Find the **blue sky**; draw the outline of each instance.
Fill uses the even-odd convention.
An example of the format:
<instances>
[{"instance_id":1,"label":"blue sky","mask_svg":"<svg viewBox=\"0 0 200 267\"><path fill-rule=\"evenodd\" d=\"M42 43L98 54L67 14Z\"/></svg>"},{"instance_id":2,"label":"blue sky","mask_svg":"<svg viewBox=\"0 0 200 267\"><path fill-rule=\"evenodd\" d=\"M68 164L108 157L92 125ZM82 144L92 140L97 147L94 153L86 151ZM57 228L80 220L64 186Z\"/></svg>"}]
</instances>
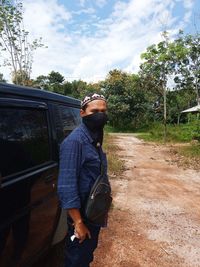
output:
<instances>
[{"instance_id":1,"label":"blue sky","mask_svg":"<svg viewBox=\"0 0 200 267\"><path fill-rule=\"evenodd\" d=\"M29 32L32 39L42 37L44 44L48 46L48 49L40 48L35 52L32 76L34 78L39 75L47 75L51 70L58 71L64 76L66 80L82 79L88 82L95 82L104 79L110 70L116 68L135 74L138 70L140 62L140 55L148 46L161 40L161 33L163 29L168 29L172 39L181 27L185 32L190 33L195 31L193 23L195 14L200 15L200 0L111 0L24 0L24 19L26 28ZM9 71L5 68L2 72L8 77ZM200 20L197 19L197 25L200 31Z\"/></svg>"}]
</instances>

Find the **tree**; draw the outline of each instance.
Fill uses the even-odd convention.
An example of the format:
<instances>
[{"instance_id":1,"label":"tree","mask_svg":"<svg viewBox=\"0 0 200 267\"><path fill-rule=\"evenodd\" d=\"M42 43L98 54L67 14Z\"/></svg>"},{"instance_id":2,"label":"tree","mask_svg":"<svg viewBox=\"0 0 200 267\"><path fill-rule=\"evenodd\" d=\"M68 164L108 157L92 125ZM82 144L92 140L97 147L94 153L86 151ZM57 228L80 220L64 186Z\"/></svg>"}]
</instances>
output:
<instances>
[{"instance_id":1,"label":"tree","mask_svg":"<svg viewBox=\"0 0 200 267\"><path fill-rule=\"evenodd\" d=\"M28 42L28 31L25 30L23 20L23 6L21 1L15 0L16 1L8 0L0 0L0 45L1 51L4 56L4 60L3 65L11 68L11 71L13 78L14 76L13 83L25 85L30 78L31 73L32 69L33 57L33 52L39 47L43 47L43 44L41 42L41 38L36 39L32 42Z\"/></svg>"},{"instance_id":2,"label":"tree","mask_svg":"<svg viewBox=\"0 0 200 267\"><path fill-rule=\"evenodd\" d=\"M105 93L105 95L108 100L109 105L108 106L109 116L109 120L112 126L115 127L122 127L123 125L126 114L130 108L129 104L126 103L125 98L124 90L128 81L128 75L120 70L115 69L111 71L110 71L105 80L102 84L102 87Z\"/></svg>"},{"instance_id":3,"label":"tree","mask_svg":"<svg viewBox=\"0 0 200 267\"><path fill-rule=\"evenodd\" d=\"M63 86L64 78L59 72L52 71L48 74L47 78L48 82L48 90L50 90L50 91L64 95L64 90Z\"/></svg>"},{"instance_id":4,"label":"tree","mask_svg":"<svg viewBox=\"0 0 200 267\"><path fill-rule=\"evenodd\" d=\"M169 50L169 40L167 32L163 32L162 37L163 35L163 41L158 43L157 45L153 45L147 48L147 51L141 55L141 58L145 60L145 61L140 67L140 74L144 82L145 81L149 81L149 86L153 87L162 97L163 99L163 113L164 133L164 142L166 142L166 136L167 114L167 108L166 110L167 104L166 98L167 94L167 84L168 76L172 74L174 69L174 64L173 59L171 54L171 50Z\"/></svg>"},{"instance_id":5,"label":"tree","mask_svg":"<svg viewBox=\"0 0 200 267\"><path fill-rule=\"evenodd\" d=\"M45 90L48 90L48 76L43 75L39 75L34 81L33 84L34 87Z\"/></svg>"},{"instance_id":6,"label":"tree","mask_svg":"<svg viewBox=\"0 0 200 267\"><path fill-rule=\"evenodd\" d=\"M195 34L197 35L186 35L184 39L184 43L186 48L188 52L186 57L182 61L182 65L183 65L181 74L183 78L182 83L186 86L191 88L192 87L194 88L196 95L197 104L199 104L200 106L200 34Z\"/></svg>"},{"instance_id":7,"label":"tree","mask_svg":"<svg viewBox=\"0 0 200 267\"><path fill-rule=\"evenodd\" d=\"M64 95L71 96L72 96L72 84L68 81L67 81L63 83L63 87Z\"/></svg>"},{"instance_id":8,"label":"tree","mask_svg":"<svg viewBox=\"0 0 200 267\"><path fill-rule=\"evenodd\" d=\"M53 85L54 84L62 84L64 82L64 78L59 72L51 71L48 75L47 77L49 84Z\"/></svg>"},{"instance_id":9,"label":"tree","mask_svg":"<svg viewBox=\"0 0 200 267\"><path fill-rule=\"evenodd\" d=\"M33 86L37 88L54 92L62 94L64 94L64 88L63 86L64 78L59 72L51 71L47 76L45 75L39 75L33 82Z\"/></svg>"},{"instance_id":10,"label":"tree","mask_svg":"<svg viewBox=\"0 0 200 267\"><path fill-rule=\"evenodd\" d=\"M6 79L5 81L4 77L2 73L0 73L0 82L6 82Z\"/></svg>"},{"instance_id":11,"label":"tree","mask_svg":"<svg viewBox=\"0 0 200 267\"><path fill-rule=\"evenodd\" d=\"M140 127L142 123L146 122L145 115L144 117L147 103L146 98L142 89L140 85L140 79L138 75L132 75L127 73L120 70L115 69L110 71L105 81L101 84L106 97L108 101L109 121L112 126L123 129L128 129Z\"/></svg>"},{"instance_id":12,"label":"tree","mask_svg":"<svg viewBox=\"0 0 200 267\"><path fill-rule=\"evenodd\" d=\"M30 77L28 75L26 71L22 70L20 71L19 69L18 71L13 73L12 76L12 81L14 84L27 85L28 85L29 81L30 81Z\"/></svg>"},{"instance_id":13,"label":"tree","mask_svg":"<svg viewBox=\"0 0 200 267\"><path fill-rule=\"evenodd\" d=\"M178 90L168 91L168 122L170 123L174 123L179 124L184 118L185 120L185 116L181 116L181 112L189 107L194 104L194 91L190 92L192 91L185 89L182 89Z\"/></svg>"},{"instance_id":14,"label":"tree","mask_svg":"<svg viewBox=\"0 0 200 267\"><path fill-rule=\"evenodd\" d=\"M196 99L197 103L200 103L200 34L190 35L184 35L181 30L178 37L173 42L169 43L168 50L171 55L171 60L173 57L173 64L174 68L173 73L174 75L175 89L185 89L196 92Z\"/></svg>"},{"instance_id":15,"label":"tree","mask_svg":"<svg viewBox=\"0 0 200 267\"><path fill-rule=\"evenodd\" d=\"M170 41L165 33L164 41L152 46L148 47L146 52L142 54L142 58L146 61L139 67L141 68L140 73L141 81L144 88L151 93L154 98L157 98L154 105L154 110L158 113L162 110L159 108L164 107L164 124L166 125L167 120L171 122L177 121L179 123L181 111L186 108L195 104L194 101L195 97L198 103L200 103L200 38L199 34L191 35L184 35L183 31L179 31L178 37L174 41ZM179 90L174 92L168 91L168 104L166 101L166 97L167 81L170 76L174 78L174 83L170 90ZM168 113L168 120L167 116Z\"/></svg>"},{"instance_id":16,"label":"tree","mask_svg":"<svg viewBox=\"0 0 200 267\"><path fill-rule=\"evenodd\" d=\"M71 88L72 96L79 99L82 99L85 94L86 94L87 90L87 83L81 80L75 80L71 82Z\"/></svg>"}]
</instances>

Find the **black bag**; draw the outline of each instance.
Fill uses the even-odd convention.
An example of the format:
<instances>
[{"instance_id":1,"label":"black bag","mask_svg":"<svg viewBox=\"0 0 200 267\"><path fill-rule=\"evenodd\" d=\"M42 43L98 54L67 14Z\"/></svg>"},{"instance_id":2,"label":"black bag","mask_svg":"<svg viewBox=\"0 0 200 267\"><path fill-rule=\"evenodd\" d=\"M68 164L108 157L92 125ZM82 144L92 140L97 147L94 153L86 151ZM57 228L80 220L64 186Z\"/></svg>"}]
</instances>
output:
<instances>
[{"instance_id":1,"label":"black bag","mask_svg":"<svg viewBox=\"0 0 200 267\"><path fill-rule=\"evenodd\" d=\"M102 162L101 157L100 158L101 162L101 173L99 177L96 180L90 192L90 194L87 200L85 208L85 216L88 221L99 225L103 225L106 223L108 212L112 203L111 188L107 175L105 173L104 167ZM100 157L100 152L98 150L99 154Z\"/></svg>"}]
</instances>

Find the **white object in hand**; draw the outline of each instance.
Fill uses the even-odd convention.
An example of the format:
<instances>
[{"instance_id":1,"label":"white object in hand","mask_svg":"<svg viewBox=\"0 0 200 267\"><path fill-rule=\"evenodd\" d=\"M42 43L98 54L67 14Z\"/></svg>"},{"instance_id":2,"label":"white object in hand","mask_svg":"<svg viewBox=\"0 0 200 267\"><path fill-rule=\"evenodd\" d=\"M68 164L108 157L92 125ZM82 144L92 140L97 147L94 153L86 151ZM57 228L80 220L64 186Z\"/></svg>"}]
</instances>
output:
<instances>
[{"instance_id":1,"label":"white object in hand","mask_svg":"<svg viewBox=\"0 0 200 267\"><path fill-rule=\"evenodd\" d=\"M75 234L70 237L71 241L74 241L75 237L76 237Z\"/></svg>"}]
</instances>

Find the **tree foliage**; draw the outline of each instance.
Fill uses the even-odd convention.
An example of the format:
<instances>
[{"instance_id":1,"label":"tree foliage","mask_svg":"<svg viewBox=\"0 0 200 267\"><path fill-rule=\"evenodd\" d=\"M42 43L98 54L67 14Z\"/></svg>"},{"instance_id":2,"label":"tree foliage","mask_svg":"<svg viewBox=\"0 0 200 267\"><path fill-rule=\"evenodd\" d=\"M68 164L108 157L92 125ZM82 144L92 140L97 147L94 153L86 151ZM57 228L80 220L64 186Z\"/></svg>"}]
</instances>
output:
<instances>
[{"instance_id":1,"label":"tree foliage","mask_svg":"<svg viewBox=\"0 0 200 267\"><path fill-rule=\"evenodd\" d=\"M28 39L28 31L25 30L23 20L23 7L22 2L17 0L13 1L9 0L0 0L0 46L1 52L4 57L3 65L10 67L14 84L15 83L18 84L26 85L28 80L30 80L31 71L32 71L33 56L33 52L39 47L43 46L41 39L36 39L31 42Z\"/></svg>"},{"instance_id":2,"label":"tree foliage","mask_svg":"<svg viewBox=\"0 0 200 267\"><path fill-rule=\"evenodd\" d=\"M71 82L65 80L64 76L58 72L54 71L52 71L47 75L39 75L36 79L32 81L32 86L41 89L50 91L64 95L71 96L80 99L82 99L87 93L92 92L100 92L100 84L98 83L93 83L95 84L90 83L88 84L87 82L80 80L75 80Z\"/></svg>"},{"instance_id":3,"label":"tree foliage","mask_svg":"<svg viewBox=\"0 0 200 267\"><path fill-rule=\"evenodd\" d=\"M4 76L1 72L0 75L0 82L6 82L6 79L4 79Z\"/></svg>"},{"instance_id":4,"label":"tree foliage","mask_svg":"<svg viewBox=\"0 0 200 267\"><path fill-rule=\"evenodd\" d=\"M191 104L195 105L195 99L199 104L199 93L200 71L199 61L200 57L199 35L184 35L182 31L180 31L176 39L170 41L168 38L167 33L164 33L165 40L147 48L146 52L142 54L142 58L144 61L141 65L139 74L141 78L141 82L147 93L148 91L152 99L155 98L154 108L155 112L160 115L164 113L164 107L166 107L166 121L179 123L181 111L186 108L191 106ZM164 91L168 92L166 95L166 103L164 103ZM161 116L156 117L161 119ZM169 87L169 80L171 85Z\"/></svg>"},{"instance_id":5,"label":"tree foliage","mask_svg":"<svg viewBox=\"0 0 200 267\"><path fill-rule=\"evenodd\" d=\"M194 90L196 94L196 100L199 105L200 103L200 37L199 33L194 35L187 35L183 37L182 38L182 48L185 52L180 61L178 61L179 63L180 75L176 76L176 80L177 84L181 83L181 87L184 88L189 88ZM179 42L179 40L176 40L175 43Z\"/></svg>"},{"instance_id":6,"label":"tree foliage","mask_svg":"<svg viewBox=\"0 0 200 267\"><path fill-rule=\"evenodd\" d=\"M145 114L145 110L147 106L147 100L142 89L140 85L140 80L139 75L129 74L120 70L115 69L110 71L107 77L104 82L102 82L103 91L108 100L109 121L113 127L131 129L129 128L137 127L141 126L141 122L145 124L145 119L143 115Z\"/></svg>"}]
</instances>

